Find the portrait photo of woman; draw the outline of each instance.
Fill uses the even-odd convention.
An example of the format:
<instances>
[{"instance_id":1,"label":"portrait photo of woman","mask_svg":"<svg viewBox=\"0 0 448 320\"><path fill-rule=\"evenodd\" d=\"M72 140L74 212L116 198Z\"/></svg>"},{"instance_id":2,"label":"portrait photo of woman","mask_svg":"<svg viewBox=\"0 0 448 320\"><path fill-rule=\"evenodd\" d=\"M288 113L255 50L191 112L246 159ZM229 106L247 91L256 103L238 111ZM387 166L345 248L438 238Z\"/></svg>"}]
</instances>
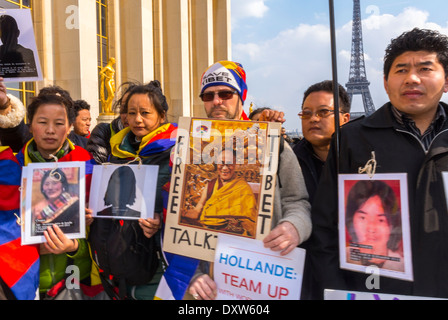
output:
<instances>
[{"instance_id":1,"label":"portrait photo of woman","mask_svg":"<svg viewBox=\"0 0 448 320\"><path fill-rule=\"evenodd\" d=\"M409 212L409 199L407 174L401 173L375 173L374 175L366 174L339 174L338 181L339 197L338 212L339 258L340 268L365 274L375 273L381 277L393 278L412 282L414 278L413 267L413 255L411 241L411 230Z\"/></svg>"},{"instance_id":2,"label":"portrait photo of woman","mask_svg":"<svg viewBox=\"0 0 448 320\"><path fill-rule=\"evenodd\" d=\"M48 226L56 224L65 232L70 233L79 233L80 229L79 216L80 216L79 195L75 188L72 188L68 182L67 175L62 169L57 168L52 170L50 169L45 171L40 181L40 190L39 197L35 196L32 207L33 227L33 235L42 235ZM75 168L69 170L77 170Z\"/></svg>"},{"instance_id":3,"label":"portrait photo of woman","mask_svg":"<svg viewBox=\"0 0 448 320\"><path fill-rule=\"evenodd\" d=\"M384 181L378 180L362 180L355 183L351 188L348 194L346 202L345 221L348 238L346 252L348 263L359 264L365 266L376 266L382 269L397 271L404 271L404 262L402 246L402 228L400 206L397 195L391 186Z\"/></svg>"}]
</instances>

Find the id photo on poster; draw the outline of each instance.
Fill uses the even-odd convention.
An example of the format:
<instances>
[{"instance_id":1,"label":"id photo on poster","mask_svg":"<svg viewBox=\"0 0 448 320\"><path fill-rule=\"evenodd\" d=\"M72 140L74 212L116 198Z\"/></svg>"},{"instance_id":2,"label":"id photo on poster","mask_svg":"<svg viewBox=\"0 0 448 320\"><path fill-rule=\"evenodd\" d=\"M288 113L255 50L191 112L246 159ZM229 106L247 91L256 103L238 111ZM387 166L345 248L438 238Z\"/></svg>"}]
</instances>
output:
<instances>
[{"instance_id":1,"label":"id photo on poster","mask_svg":"<svg viewBox=\"0 0 448 320\"><path fill-rule=\"evenodd\" d=\"M352 175L339 175L339 218L340 254L341 268L354 271L365 272L367 268L373 266L379 268L381 275L389 277L412 281L412 257L410 242L407 183L406 174L378 174L371 178L366 174Z\"/></svg>"},{"instance_id":2,"label":"id photo on poster","mask_svg":"<svg viewBox=\"0 0 448 320\"><path fill-rule=\"evenodd\" d=\"M54 165L43 163L35 163L31 164L23 171L27 176L24 181L25 188L22 191L22 199L24 206L25 214L22 213L25 223L23 230L25 235L22 240L25 244L40 243L45 243L44 233L47 228L56 224L67 236L70 239L85 238L85 163L79 162L59 163L56 168Z\"/></svg>"}]
</instances>

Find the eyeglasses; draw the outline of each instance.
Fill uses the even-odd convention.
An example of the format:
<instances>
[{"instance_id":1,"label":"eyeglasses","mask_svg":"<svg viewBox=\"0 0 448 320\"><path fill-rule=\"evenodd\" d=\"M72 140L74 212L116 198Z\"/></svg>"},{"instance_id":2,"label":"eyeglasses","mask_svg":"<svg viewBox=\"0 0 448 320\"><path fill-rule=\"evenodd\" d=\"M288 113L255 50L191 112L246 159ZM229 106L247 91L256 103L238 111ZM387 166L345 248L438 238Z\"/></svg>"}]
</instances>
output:
<instances>
[{"instance_id":1,"label":"eyeglasses","mask_svg":"<svg viewBox=\"0 0 448 320\"><path fill-rule=\"evenodd\" d=\"M313 112L309 110L304 110L298 114L301 119L305 119L306 120L310 119L313 115L315 115L320 118L326 118L328 117L335 112L333 109L327 109L323 108L325 109L319 109L318 111L314 112Z\"/></svg>"},{"instance_id":2,"label":"eyeglasses","mask_svg":"<svg viewBox=\"0 0 448 320\"><path fill-rule=\"evenodd\" d=\"M201 98L203 102L209 102L214 100L215 96L216 93L220 99L223 100L228 100L232 98L234 94L237 94L237 91L220 91L218 92L206 92L201 94L200 97Z\"/></svg>"}]
</instances>

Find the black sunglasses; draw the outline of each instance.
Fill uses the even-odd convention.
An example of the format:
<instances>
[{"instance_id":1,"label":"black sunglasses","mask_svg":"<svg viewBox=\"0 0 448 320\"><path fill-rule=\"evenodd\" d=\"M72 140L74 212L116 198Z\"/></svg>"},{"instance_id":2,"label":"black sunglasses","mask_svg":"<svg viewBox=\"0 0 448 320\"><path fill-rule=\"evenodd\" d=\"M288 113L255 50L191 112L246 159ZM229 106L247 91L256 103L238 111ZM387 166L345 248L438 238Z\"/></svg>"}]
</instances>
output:
<instances>
[{"instance_id":1,"label":"black sunglasses","mask_svg":"<svg viewBox=\"0 0 448 320\"><path fill-rule=\"evenodd\" d=\"M208 102L213 101L214 97L215 99L215 94L217 94L221 100L228 100L232 98L234 94L237 94L237 91L221 91L217 92L206 92L201 94L200 97L201 98L203 102Z\"/></svg>"}]
</instances>

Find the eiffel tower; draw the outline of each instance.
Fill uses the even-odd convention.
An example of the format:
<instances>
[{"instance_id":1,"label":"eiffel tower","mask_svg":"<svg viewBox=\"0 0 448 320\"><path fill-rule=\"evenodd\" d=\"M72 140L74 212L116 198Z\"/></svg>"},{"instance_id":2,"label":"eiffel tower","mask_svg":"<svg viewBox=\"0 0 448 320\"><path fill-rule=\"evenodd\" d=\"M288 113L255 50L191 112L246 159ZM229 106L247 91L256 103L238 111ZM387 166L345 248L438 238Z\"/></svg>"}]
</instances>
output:
<instances>
[{"instance_id":1,"label":"eiffel tower","mask_svg":"<svg viewBox=\"0 0 448 320\"><path fill-rule=\"evenodd\" d=\"M361 11L360 0L353 0L354 4L353 14L352 41L351 58L349 80L346 86L347 92L352 102L354 95L362 95L362 99L364 107L365 113L361 112L354 112L350 114L352 119L365 115L367 116L375 112L375 107L370 92L369 87L370 83L367 79L364 58L362 31Z\"/></svg>"}]
</instances>

